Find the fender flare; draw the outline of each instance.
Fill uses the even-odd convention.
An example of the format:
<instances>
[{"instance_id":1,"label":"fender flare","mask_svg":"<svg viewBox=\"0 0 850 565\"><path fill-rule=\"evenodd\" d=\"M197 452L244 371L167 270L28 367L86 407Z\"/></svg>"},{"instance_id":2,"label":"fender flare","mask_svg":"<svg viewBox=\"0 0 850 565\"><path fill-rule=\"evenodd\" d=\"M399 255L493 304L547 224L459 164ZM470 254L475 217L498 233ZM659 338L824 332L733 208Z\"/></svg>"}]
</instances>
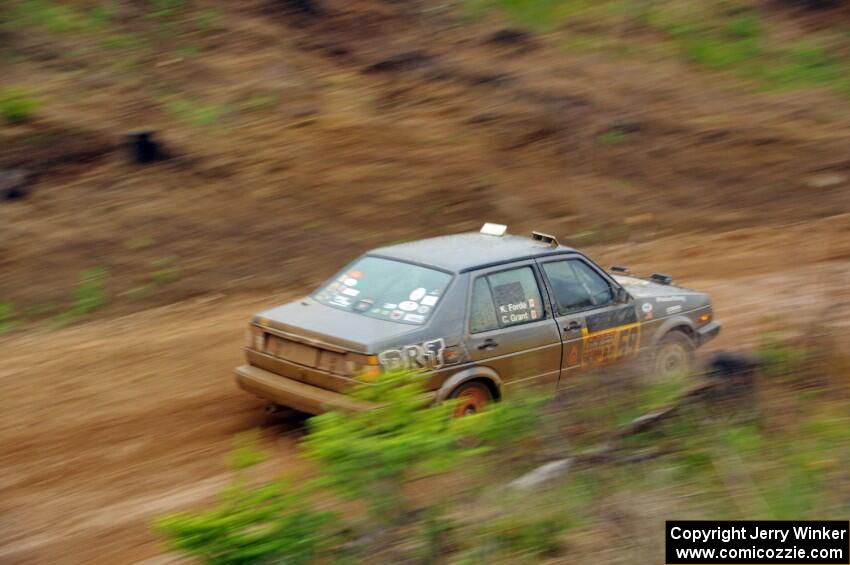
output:
<instances>
[{"instance_id":1,"label":"fender flare","mask_svg":"<svg viewBox=\"0 0 850 565\"><path fill-rule=\"evenodd\" d=\"M654 346L658 344L664 336L670 332L674 328L682 326L686 326L694 335L696 332L696 328L694 323L689 318L684 315L678 315L665 320L655 331L651 343Z\"/></svg>"},{"instance_id":2,"label":"fender flare","mask_svg":"<svg viewBox=\"0 0 850 565\"><path fill-rule=\"evenodd\" d=\"M485 379L493 383L501 398L502 392L502 380L496 371L491 368L483 366L473 366L455 373L445 381L437 391L435 401L441 402L447 399L453 390L464 383L476 379Z\"/></svg>"}]
</instances>

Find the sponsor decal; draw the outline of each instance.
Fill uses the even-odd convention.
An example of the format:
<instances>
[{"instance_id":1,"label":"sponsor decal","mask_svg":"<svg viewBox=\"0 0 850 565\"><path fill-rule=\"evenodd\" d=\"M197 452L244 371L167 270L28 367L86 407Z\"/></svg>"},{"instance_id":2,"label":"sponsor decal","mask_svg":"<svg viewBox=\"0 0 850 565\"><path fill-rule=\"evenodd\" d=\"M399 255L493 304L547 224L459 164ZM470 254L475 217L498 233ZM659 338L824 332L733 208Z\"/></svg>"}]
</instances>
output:
<instances>
[{"instance_id":1,"label":"sponsor decal","mask_svg":"<svg viewBox=\"0 0 850 565\"><path fill-rule=\"evenodd\" d=\"M354 310L360 312L365 312L369 310L373 306L374 302L372 299L367 299L359 300L354 306Z\"/></svg>"},{"instance_id":2,"label":"sponsor decal","mask_svg":"<svg viewBox=\"0 0 850 565\"><path fill-rule=\"evenodd\" d=\"M421 287L411 292L409 296L409 300L414 301L418 301L424 297L426 293L426 289Z\"/></svg>"},{"instance_id":3,"label":"sponsor decal","mask_svg":"<svg viewBox=\"0 0 850 565\"><path fill-rule=\"evenodd\" d=\"M582 365L591 367L604 365L636 356L639 350L640 336L640 323L633 323L588 334L584 338L584 347L582 359Z\"/></svg>"},{"instance_id":4,"label":"sponsor decal","mask_svg":"<svg viewBox=\"0 0 850 565\"><path fill-rule=\"evenodd\" d=\"M331 300L331 303L341 306L347 307L351 305L351 300L347 297L340 294L335 294Z\"/></svg>"},{"instance_id":5,"label":"sponsor decal","mask_svg":"<svg viewBox=\"0 0 850 565\"><path fill-rule=\"evenodd\" d=\"M428 306L423 305L418 308L417 311L420 314L426 314L430 311L430 307Z\"/></svg>"},{"instance_id":6,"label":"sponsor decal","mask_svg":"<svg viewBox=\"0 0 850 565\"><path fill-rule=\"evenodd\" d=\"M390 313L390 318L393 320L399 320L403 317L404 313L400 310L395 310Z\"/></svg>"},{"instance_id":7,"label":"sponsor decal","mask_svg":"<svg viewBox=\"0 0 850 565\"><path fill-rule=\"evenodd\" d=\"M415 311L419 307L418 303L411 301L406 301L399 303L398 308L404 311L409 312Z\"/></svg>"},{"instance_id":8,"label":"sponsor decal","mask_svg":"<svg viewBox=\"0 0 850 565\"><path fill-rule=\"evenodd\" d=\"M568 366L574 366L578 364L578 347L575 345L573 345L570 350L568 355L567 362Z\"/></svg>"},{"instance_id":9,"label":"sponsor decal","mask_svg":"<svg viewBox=\"0 0 850 565\"><path fill-rule=\"evenodd\" d=\"M653 310L653 306L651 303L647 302L643 304L642 304L641 308L644 313L651 313Z\"/></svg>"},{"instance_id":10,"label":"sponsor decal","mask_svg":"<svg viewBox=\"0 0 850 565\"><path fill-rule=\"evenodd\" d=\"M356 286L358 282L357 279L356 279L349 277L344 279L343 283L348 286Z\"/></svg>"},{"instance_id":11,"label":"sponsor decal","mask_svg":"<svg viewBox=\"0 0 850 565\"><path fill-rule=\"evenodd\" d=\"M421 304L425 306L434 306L437 302L439 297L431 295L426 296L421 299Z\"/></svg>"},{"instance_id":12,"label":"sponsor decal","mask_svg":"<svg viewBox=\"0 0 850 565\"><path fill-rule=\"evenodd\" d=\"M348 287L341 289L341 293L348 296L355 297L359 295L360 291L356 289Z\"/></svg>"},{"instance_id":13,"label":"sponsor decal","mask_svg":"<svg viewBox=\"0 0 850 565\"><path fill-rule=\"evenodd\" d=\"M538 318L538 314L534 298L527 298L520 282L511 282L493 288L494 299L497 305L498 312L502 325L509 325L533 320Z\"/></svg>"},{"instance_id":14,"label":"sponsor decal","mask_svg":"<svg viewBox=\"0 0 850 565\"><path fill-rule=\"evenodd\" d=\"M340 284L339 282L332 282L328 287L329 290L335 290L339 288Z\"/></svg>"},{"instance_id":15,"label":"sponsor decal","mask_svg":"<svg viewBox=\"0 0 850 565\"><path fill-rule=\"evenodd\" d=\"M362 272L358 271L354 271L349 273L348 272L348 276L352 278L357 280L362 279L363 275Z\"/></svg>"},{"instance_id":16,"label":"sponsor decal","mask_svg":"<svg viewBox=\"0 0 850 565\"><path fill-rule=\"evenodd\" d=\"M687 297L681 296L662 296L660 297L656 297L655 300L657 303L674 302L685 302Z\"/></svg>"},{"instance_id":17,"label":"sponsor decal","mask_svg":"<svg viewBox=\"0 0 850 565\"><path fill-rule=\"evenodd\" d=\"M653 316L653 312L649 312L644 315L644 320L648 321L653 319L654 315Z\"/></svg>"},{"instance_id":18,"label":"sponsor decal","mask_svg":"<svg viewBox=\"0 0 850 565\"><path fill-rule=\"evenodd\" d=\"M677 313L682 311L682 306L680 305L677 305L669 307L666 310L667 315Z\"/></svg>"},{"instance_id":19,"label":"sponsor decal","mask_svg":"<svg viewBox=\"0 0 850 565\"><path fill-rule=\"evenodd\" d=\"M612 310L605 311L587 316L586 321L588 332L592 333L598 331L634 323L638 322L636 312L634 306L624 306L624 307Z\"/></svg>"},{"instance_id":20,"label":"sponsor decal","mask_svg":"<svg viewBox=\"0 0 850 565\"><path fill-rule=\"evenodd\" d=\"M442 291L438 288L437 288L429 291L428 294L435 296L440 296Z\"/></svg>"},{"instance_id":21,"label":"sponsor decal","mask_svg":"<svg viewBox=\"0 0 850 565\"><path fill-rule=\"evenodd\" d=\"M386 350L378 354L378 361L385 370L403 369L415 369L419 368L430 369L439 369L445 365L444 352L446 347L444 339L440 338L419 344L405 345L399 348ZM413 313L405 316L415 316Z\"/></svg>"},{"instance_id":22,"label":"sponsor decal","mask_svg":"<svg viewBox=\"0 0 850 565\"><path fill-rule=\"evenodd\" d=\"M375 314L379 314L381 313L381 309L379 308L373 308L370 312L370 313Z\"/></svg>"},{"instance_id":23,"label":"sponsor decal","mask_svg":"<svg viewBox=\"0 0 850 565\"><path fill-rule=\"evenodd\" d=\"M397 308L397 304L393 303L385 303L383 306L383 308L387 309L392 310Z\"/></svg>"},{"instance_id":24,"label":"sponsor decal","mask_svg":"<svg viewBox=\"0 0 850 565\"><path fill-rule=\"evenodd\" d=\"M405 314L403 318L404 321L408 321L416 323L420 323L424 322L425 318L425 316L418 314L412 314L408 313L410 314Z\"/></svg>"}]
</instances>

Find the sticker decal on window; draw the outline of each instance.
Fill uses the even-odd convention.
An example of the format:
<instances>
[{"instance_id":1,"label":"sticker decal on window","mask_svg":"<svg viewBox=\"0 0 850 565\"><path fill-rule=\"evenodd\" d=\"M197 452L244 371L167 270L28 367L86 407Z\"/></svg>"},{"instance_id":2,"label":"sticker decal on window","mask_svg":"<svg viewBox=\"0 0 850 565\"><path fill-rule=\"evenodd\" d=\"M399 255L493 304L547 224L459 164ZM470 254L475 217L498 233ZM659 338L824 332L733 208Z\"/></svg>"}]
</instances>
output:
<instances>
[{"instance_id":1,"label":"sticker decal on window","mask_svg":"<svg viewBox=\"0 0 850 565\"><path fill-rule=\"evenodd\" d=\"M496 286L492 289L502 325L508 325L535 320L539 316L536 302L534 298L526 298L521 282L512 282Z\"/></svg>"}]
</instances>

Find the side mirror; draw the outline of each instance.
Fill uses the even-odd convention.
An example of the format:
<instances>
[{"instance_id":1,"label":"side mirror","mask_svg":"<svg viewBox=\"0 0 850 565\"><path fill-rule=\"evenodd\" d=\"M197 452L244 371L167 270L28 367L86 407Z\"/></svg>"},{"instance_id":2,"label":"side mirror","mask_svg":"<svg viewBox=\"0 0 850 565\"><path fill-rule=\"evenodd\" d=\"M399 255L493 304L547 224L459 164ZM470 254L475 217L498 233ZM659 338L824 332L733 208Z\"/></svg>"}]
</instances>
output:
<instances>
[{"instance_id":1,"label":"side mirror","mask_svg":"<svg viewBox=\"0 0 850 565\"><path fill-rule=\"evenodd\" d=\"M630 301L631 297L625 289L619 286L615 291L616 302L620 304L624 304Z\"/></svg>"}]
</instances>

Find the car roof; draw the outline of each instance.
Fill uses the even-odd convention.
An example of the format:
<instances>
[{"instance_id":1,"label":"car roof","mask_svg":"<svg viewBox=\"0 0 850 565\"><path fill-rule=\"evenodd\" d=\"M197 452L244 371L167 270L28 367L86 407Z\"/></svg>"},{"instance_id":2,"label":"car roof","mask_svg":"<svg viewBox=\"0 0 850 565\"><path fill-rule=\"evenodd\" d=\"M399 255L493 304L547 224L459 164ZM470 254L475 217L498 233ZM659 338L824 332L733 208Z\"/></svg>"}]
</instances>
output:
<instances>
[{"instance_id":1,"label":"car roof","mask_svg":"<svg viewBox=\"0 0 850 565\"><path fill-rule=\"evenodd\" d=\"M480 268L519 260L576 251L569 247L561 245L554 246L549 243L515 235L493 236L472 232L424 239L375 249L367 253L367 255L399 260L436 268L455 273L461 273Z\"/></svg>"}]
</instances>

